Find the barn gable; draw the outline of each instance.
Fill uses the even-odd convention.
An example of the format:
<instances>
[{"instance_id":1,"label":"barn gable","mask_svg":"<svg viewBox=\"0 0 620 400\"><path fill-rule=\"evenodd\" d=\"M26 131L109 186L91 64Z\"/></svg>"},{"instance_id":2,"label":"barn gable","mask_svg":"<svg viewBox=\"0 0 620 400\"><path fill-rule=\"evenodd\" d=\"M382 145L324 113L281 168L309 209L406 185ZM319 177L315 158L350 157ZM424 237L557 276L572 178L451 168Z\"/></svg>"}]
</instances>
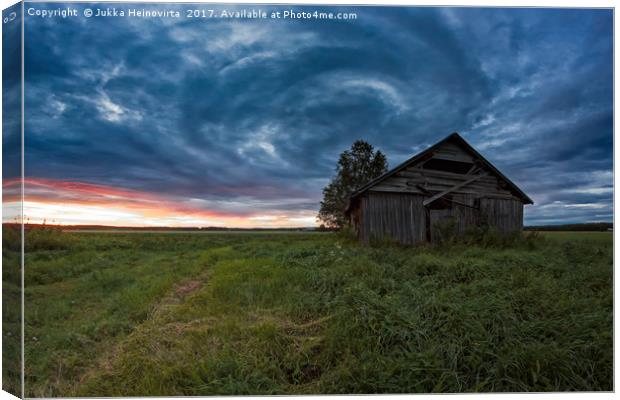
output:
<instances>
[{"instance_id":1,"label":"barn gable","mask_svg":"<svg viewBox=\"0 0 620 400\"><path fill-rule=\"evenodd\" d=\"M388 236L402 243L410 244L437 239L438 227L450 221L457 233L465 233L470 226L487 223L506 233L521 230L523 222L523 205L533 203L530 198L465 141L460 135L454 133L362 187L352 195L346 213L363 242Z\"/></svg>"},{"instance_id":2,"label":"barn gable","mask_svg":"<svg viewBox=\"0 0 620 400\"><path fill-rule=\"evenodd\" d=\"M515 198L521 200L523 204L533 204L532 200L519 188L473 148L458 133L454 133L432 146L370 182L358 190L351 196L352 200L367 191L388 192L404 192L424 195L430 192L441 192L452 188L459 183L466 183L450 192L454 193L483 193L500 197Z\"/></svg>"}]
</instances>

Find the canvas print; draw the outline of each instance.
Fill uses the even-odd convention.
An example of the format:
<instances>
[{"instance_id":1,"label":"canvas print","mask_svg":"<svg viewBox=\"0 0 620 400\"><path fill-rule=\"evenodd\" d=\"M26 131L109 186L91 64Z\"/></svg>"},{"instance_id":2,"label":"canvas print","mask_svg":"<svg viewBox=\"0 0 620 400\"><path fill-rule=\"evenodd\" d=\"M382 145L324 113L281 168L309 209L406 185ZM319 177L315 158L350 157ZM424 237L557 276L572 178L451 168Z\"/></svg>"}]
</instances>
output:
<instances>
[{"instance_id":1,"label":"canvas print","mask_svg":"<svg viewBox=\"0 0 620 400\"><path fill-rule=\"evenodd\" d=\"M95 2L23 2L3 10L3 110L2 131L3 266L2 389L19 397L77 397L613 391L613 9L517 8Z\"/></svg>"}]
</instances>

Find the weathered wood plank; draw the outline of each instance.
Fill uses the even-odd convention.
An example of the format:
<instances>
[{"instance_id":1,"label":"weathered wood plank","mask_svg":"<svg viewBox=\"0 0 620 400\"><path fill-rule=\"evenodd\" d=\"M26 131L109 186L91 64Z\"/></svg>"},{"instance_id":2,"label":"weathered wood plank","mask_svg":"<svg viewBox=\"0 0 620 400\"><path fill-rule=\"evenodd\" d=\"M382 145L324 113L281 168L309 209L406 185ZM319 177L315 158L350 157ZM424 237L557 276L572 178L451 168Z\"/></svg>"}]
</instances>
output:
<instances>
[{"instance_id":1,"label":"weathered wood plank","mask_svg":"<svg viewBox=\"0 0 620 400\"><path fill-rule=\"evenodd\" d=\"M523 226L523 203L518 200L514 199L480 198L480 209L481 217L490 225L496 227L501 233L507 233L521 230Z\"/></svg>"},{"instance_id":2,"label":"weathered wood plank","mask_svg":"<svg viewBox=\"0 0 620 400\"><path fill-rule=\"evenodd\" d=\"M438 179L426 180L426 181L400 177L391 177L391 178L378 184L370 189L379 190L386 188L393 188L402 189L402 191L412 193L423 193L418 186L419 185L430 191L442 191L450 188L466 180L443 181ZM456 192L486 194L490 195L494 194L511 195L510 190L501 189L496 184L485 182L482 177L480 180L464 187L457 189Z\"/></svg>"},{"instance_id":3,"label":"weathered wood plank","mask_svg":"<svg viewBox=\"0 0 620 400\"><path fill-rule=\"evenodd\" d=\"M516 198L514 196L509 194L496 192L497 193L487 192L482 192L475 190L475 188L470 189L462 188L454 192L454 193L474 195L508 199ZM421 191L416 188L392 187L378 186L368 190L371 192L376 192L399 193L405 193L423 195ZM442 187L429 187L428 189L432 192L439 192L450 187L448 186L444 186Z\"/></svg>"},{"instance_id":4,"label":"weathered wood plank","mask_svg":"<svg viewBox=\"0 0 620 400\"><path fill-rule=\"evenodd\" d=\"M468 175L465 174L461 174L449 172L432 170L414 169L406 169L398 172L395 176L399 177L414 178L433 178L451 180L464 180L462 179ZM483 170L479 172L479 175L482 175L482 179L489 182L498 183L498 179L493 175L487 171Z\"/></svg>"},{"instance_id":5,"label":"weathered wood plank","mask_svg":"<svg viewBox=\"0 0 620 400\"><path fill-rule=\"evenodd\" d=\"M481 178L480 174L473 177L472 177L465 181L458 184L453 187L443 191L431 197L423 202L423 205L426 206L430 204L440 198L456 190Z\"/></svg>"},{"instance_id":6,"label":"weathered wood plank","mask_svg":"<svg viewBox=\"0 0 620 400\"><path fill-rule=\"evenodd\" d=\"M367 201L362 203L364 208L363 213L365 221L361 225L364 232L360 232L360 239L366 243L371 240L389 237L403 244L415 244L425 240L425 231L424 208L422 204L424 197L420 195L400 193L369 192Z\"/></svg>"}]
</instances>

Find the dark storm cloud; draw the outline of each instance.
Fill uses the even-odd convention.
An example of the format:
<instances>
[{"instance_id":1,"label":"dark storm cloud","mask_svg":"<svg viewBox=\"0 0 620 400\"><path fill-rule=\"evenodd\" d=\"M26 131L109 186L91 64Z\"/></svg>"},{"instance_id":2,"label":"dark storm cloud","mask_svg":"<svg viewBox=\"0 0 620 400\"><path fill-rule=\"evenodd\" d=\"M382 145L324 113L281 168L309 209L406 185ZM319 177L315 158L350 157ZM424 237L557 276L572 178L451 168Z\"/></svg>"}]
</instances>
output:
<instances>
[{"instance_id":1,"label":"dark storm cloud","mask_svg":"<svg viewBox=\"0 0 620 400\"><path fill-rule=\"evenodd\" d=\"M397 8L358 7L342 9L359 13L355 21L173 20L112 18L26 19L26 174L31 177L81 181L174 196L199 199L244 213L243 204L278 210L315 210L340 152L360 137L386 152L393 166L453 131L458 131L528 193L537 204L526 208L526 224L610 220L612 212L612 13L608 10ZM159 5L171 9L182 6Z\"/></svg>"}]
</instances>

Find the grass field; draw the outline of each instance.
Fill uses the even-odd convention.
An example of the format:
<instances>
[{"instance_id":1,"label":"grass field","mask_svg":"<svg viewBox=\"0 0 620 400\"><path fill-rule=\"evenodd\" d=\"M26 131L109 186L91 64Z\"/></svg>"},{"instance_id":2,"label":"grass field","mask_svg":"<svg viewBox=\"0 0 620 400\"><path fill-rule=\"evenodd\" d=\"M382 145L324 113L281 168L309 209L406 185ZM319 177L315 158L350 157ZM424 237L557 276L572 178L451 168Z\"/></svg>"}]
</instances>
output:
<instances>
[{"instance_id":1,"label":"grass field","mask_svg":"<svg viewBox=\"0 0 620 400\"><path fill-rule=\"evenodd\" d=\"M26 396L64 396L363 393L612 390L612 235L608 233L546 233L534 240L523 240L509 246L488 245L403 248L390 245L363 247L336 233L165 233L68 233L34 231L26 244ZM4 258L14 256L6 249Z\"/></svg>"}]
</instances>

